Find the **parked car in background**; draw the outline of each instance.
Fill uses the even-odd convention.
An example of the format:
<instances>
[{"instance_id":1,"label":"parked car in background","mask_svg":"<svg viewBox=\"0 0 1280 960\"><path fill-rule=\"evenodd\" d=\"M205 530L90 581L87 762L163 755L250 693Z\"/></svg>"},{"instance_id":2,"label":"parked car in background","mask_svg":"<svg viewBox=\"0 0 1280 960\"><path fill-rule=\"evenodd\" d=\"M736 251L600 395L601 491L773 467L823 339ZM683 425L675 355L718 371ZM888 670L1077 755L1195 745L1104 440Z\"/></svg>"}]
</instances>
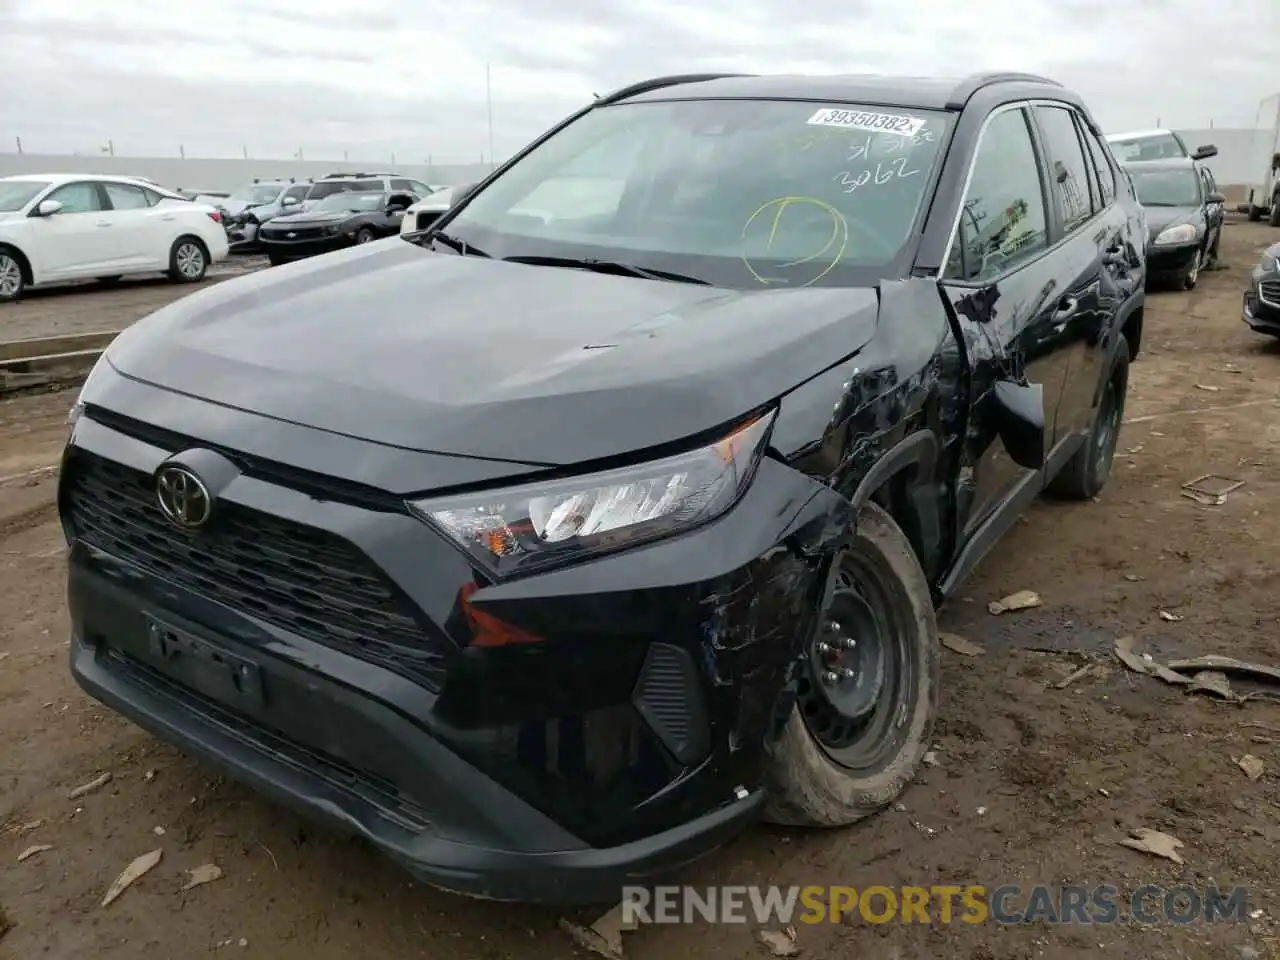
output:
<instances>
[{"instance_id":1,"label":"parked car in background","mask_svg":"<svg viewBox=\"0 0 1280 960\"><path fill-rule=\"evenodd\" d=\"M1218 155L1218 148L1214 145L1203 145L1193 151L1189 150L1180 136L1174 131L1165 128L1107 135L1106 140L1119 161L1123 163L1153 160L1187 158L1201 161Z\"/></svg>"},{"instance_id":2,"label":"parked car in background","mask_svg":"<svg viewBox=\"0 0 1280 960\"><path fill-rule=\"evenodd\" d=\"M1280 242L1265 249L1253 270L1249 285L1244 295L1243 320L1256 332L1280 338Z\"/></svg>"},{"instance_id":3,"label":"parked car in background","mask_svg":"<svg viewBox=\"0 0 1280 960\"><path fill-rule=\"evenodd\" d=\"M89 278L110 282L127 275L165 271L176 283L202 280L209 266L227 257L229 245L219 212L212 207L172 197L166 191L129 178L67 174L43 174L0 179L0 301L15 301L30 287L58 281Z\"/></svg>"},{"instance_id":4,"label":"parked car in background","mask_svg":"<svg viewBox=\"0 0 1280 960\"><path fill-rule=\"evenodd\" d=\"M1201 269L1215 265L1218 259L1221 234L1225 220L1225 197L1217 191L1211 171L1190 158L1126 163L1125 169L1132 181L1139 200L1145 211L1148 227L1147 269L1150 282L1176 285L1188 291L1196 286Z\"/></svg>"},{"instance_id":5,"label":"parked car in background","mask_svg":"<svg viewBox=\"0 0 1280 960\"><path fill-rule=\"evenodd\" d=\"M80 394L59 479L59 507L69 542L70 670L83 689L149 730L311 815L359 834L427 882L490 899L602 902L717 847L758 818L828 828L867 818L891 803L920 770L939 703L940 647L934 611L1045 488L1088 504L1110 475L1144 311L1142 214L1081 100L1059 84L1022 73L967 78L683 76L649 80L601 98L541 137L412 240L374 244L222 284L128 327L109 347ZM588 177L620 203L584 214L572 188Z\"/></svg>"},{"instance_id":6,"label":"parked car in background","mask_svg":"<svg viewBox=\"0 0 1280 960\"><path fill-rule=\"evenodd\" d=\"M459 202L475 184L458 186L444 187L435 190L428 196L410 206L402 219L400 233L405 235L425 230L454 203Z\"/></svg>"},{"instance_id":7,"label":"parked car in background","mask_svg":"<svg viewBox=\"0 0 1280 960\"><path fill-rule=\"evenodd\" d=\"M228 234L232 250L238 252L257 249L260 245L256 236L261 225L275 217L302 209L302 203L311 187L311 181L282 180L270 182L271 192L263 191L259 196L268 195L268 200L251 203L239 212L228 217L226 221Z\"/></svg>"},{"instance_id":8,"label":"parked car in background","mask_svg":"<svg viewBox=\"0 0 1280 960\"><path fill-rule=\"evenodd\" d=\"M304 209L309 208L322 199L335 193L346 191L364 192L378 190L388 193L400 193L411 194L420 199L435 192L433 187L421 181L393 173L335 173L317 179L304 200Z\"/></svg>"},{"instance_id":9,"label":"parked car in background","mask_svg":"<svg viewBox=\"0 0 1280 960\"><path fill-rule=\"evenodd\" d=\"M329 195L304 212L279 216L267 222L259 231L260 244L273 265L332 251L348 246L366 243L398 233L404 212L416 199L414 194L348 190Z\"/></svg>"}]
</instances>

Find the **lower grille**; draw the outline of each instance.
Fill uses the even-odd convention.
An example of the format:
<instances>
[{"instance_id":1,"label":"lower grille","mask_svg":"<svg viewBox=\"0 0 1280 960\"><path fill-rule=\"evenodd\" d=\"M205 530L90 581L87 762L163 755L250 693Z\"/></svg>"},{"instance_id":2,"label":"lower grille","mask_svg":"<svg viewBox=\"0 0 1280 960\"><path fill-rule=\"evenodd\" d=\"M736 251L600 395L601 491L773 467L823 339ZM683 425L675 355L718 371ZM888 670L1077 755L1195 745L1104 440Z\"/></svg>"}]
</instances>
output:
<instances>
[{"instance_id":1,"label":"lower grille","mask_svg":"<svg viewBox=\"0 0 1280 960\"><path fill-rule=\"evenodd\" d=\"M277 228L263 233L264 238L279 241L288 241L318 239L331 235L322 227L302 228L289 229Z\"/></svg>"},{"instance_id":2,"label":"lower grille","mask_svg":"<svg viewBox=\"0 0 1280 960\"><path fill-rule=\"evenodd\" d=\"M1259 299L1264 303L1269 306L1280 308L1280 280L1267 280L1259 283Z\"/></svg>"},{"instance_id":3,"label":"lower grille","mask_svg":"<svg viewBox=\"0 0 1280 960\"><path fill-rule=\"evenodd\" d=\"M156 503L150 475L79 450L67 467L64 494L65 513L76 536L91 546L207 598L314 641L389 668L436 689L443 677L443 657L412 613L410 602L385 581L365 555L338 536L224 501L210 526L189 532L165 520Z\"/></svg>"}]
</instances>

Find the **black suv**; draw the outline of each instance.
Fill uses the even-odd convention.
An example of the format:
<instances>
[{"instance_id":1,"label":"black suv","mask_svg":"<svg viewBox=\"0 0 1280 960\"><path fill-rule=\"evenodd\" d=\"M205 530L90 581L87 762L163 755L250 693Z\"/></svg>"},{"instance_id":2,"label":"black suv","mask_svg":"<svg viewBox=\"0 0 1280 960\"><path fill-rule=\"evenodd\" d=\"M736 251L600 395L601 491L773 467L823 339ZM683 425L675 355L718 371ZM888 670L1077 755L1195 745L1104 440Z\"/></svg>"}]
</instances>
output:
<instances>
[{"instance_id":1,"label":"black suv","mask_svg":"<svg viewBox=\"0 0 1280 960\"><path fill-rule=\"evenodd\" d=\"M680 76L647 81L592 102L507 162L415 239L356 247L279 271L226 282L136 323L116 339L82 388L60 477L60 509L70 546L71 671L82 688L150 730L277 798L365 837L426 882L495 899L597 901L710 850L762 815L780 823L841 826L879 811L909 783L929 745L940 685L935 609L1043 489L1088 503L1108 479L1142 327L1145 236L1141 211L1083 103L1071 91L1035 75L999 74L954 81L859 77Z\"/></svg>"}]
</instances>

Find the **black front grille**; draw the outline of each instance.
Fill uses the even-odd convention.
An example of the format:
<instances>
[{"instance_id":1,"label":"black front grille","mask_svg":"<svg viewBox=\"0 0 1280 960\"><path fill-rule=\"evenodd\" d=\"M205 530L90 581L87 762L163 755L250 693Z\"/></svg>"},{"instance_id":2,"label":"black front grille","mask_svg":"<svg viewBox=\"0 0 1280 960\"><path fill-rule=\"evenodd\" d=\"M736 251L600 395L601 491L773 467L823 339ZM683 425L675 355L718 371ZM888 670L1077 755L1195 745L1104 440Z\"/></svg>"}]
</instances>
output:
<instances>
[{"instance_id":1,"label":"black front grille","mask_svg":"<svg viewBox=\"0 0 1280 960\"><path fill-rule=\"evenodd\" d=\"M280 227L268 231L264 230L263 236L268 239L285 242L319 239L330 235L325 227L312 227L286 228Z\"/></svg>"},{"instance_id":2,"label":"black front grille","mask_svg":"<svg viewBox=\"0 0 1280 960\"><path fill-rule=\"evenodd\" d=\"M1270 306L1280 307L1280 280L1267 280L1259 283L1260 293L1260 299L1265 303Z\"/></svg>"},{"instance_id":3,"label":"black front grille","mask_svg":"<svg viewBox=\"0 0 1280 960\"><path fill-rule=\"evenodd\" d=\"M79 450L67 469L64 505L75 537L98 549L214 601L301 636L385 666L435 688L442 677L441 641L435 644L411 612L411 604L381 577L371 561L350 543L333 534L223 501L207 527L188 532L166 520L156 504L152 476Z\"/></svg>"}]
</instances>

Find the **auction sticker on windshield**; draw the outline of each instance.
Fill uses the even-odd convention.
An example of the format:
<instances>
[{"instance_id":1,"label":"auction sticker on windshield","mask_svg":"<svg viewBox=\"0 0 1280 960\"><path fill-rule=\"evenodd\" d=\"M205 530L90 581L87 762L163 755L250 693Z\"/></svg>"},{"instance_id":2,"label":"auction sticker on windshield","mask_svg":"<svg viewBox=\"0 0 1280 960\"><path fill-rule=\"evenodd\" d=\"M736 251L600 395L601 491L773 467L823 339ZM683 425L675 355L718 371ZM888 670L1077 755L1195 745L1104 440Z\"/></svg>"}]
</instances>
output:
<instances>
[{"instance_id":1,"label":"auction sticker on windshield","mask_svg":"<svg viewBox=\"0 0 1280 960\"><path fill-rule=\"evenodd\" d=\"M925 119L911 116L870 112L837 108L823 108L808 119L808 124L913 136L925 125Z\"/></svg>"}]
</instances>

